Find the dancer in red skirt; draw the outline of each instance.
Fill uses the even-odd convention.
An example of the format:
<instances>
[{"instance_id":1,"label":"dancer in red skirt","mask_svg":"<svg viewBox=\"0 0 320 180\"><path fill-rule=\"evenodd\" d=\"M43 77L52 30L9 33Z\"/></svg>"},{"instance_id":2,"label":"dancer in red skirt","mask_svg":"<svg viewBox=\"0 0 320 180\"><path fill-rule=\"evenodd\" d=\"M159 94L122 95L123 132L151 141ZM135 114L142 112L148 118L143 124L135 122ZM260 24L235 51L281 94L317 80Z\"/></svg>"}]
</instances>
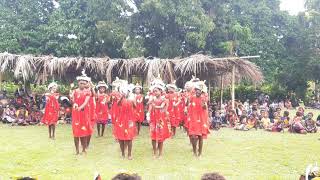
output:
<instances>
[{"instance_id":1,"label":"dancer in red skirt","mask_svg":"<svg viewBox=\"0 0 320 180\"><path fill-rule=\"evenodd\" d=\"M177 92L176 93L177 87L173 84L168 84L166 87L168 91L167 96L166 94L166 98L168 101L168 105L167 109L169 114L169 118L171 125L172 135L175 136L176 132L176 128L178 127L180 123L180 118L179 120L180 115L178 111L179 111L178 106L179 108L180 100L180 99Z\"/></svg>"},{"instance_id":2,"label":"dancer in red skirt","mask_svg":"<svg viewBox=\"0 0 320 180\"><path fill-rule=\"evenodd\" d=\"M191 142L193 148L193 152L194 156L201 156L202 152L203 143L203 139L207 137L207 135L209 132L208 119L206 119L207 116L205 115L207 107L207 101L201 96L202 94L202 89L199 85L195 86L195 96L190 97L188 109L188 113L189 117L188 132ZM197 143L198 145L198 150L197 147Z\"/></svg>"},{"instance_id":3,"label":"dancer in red skirt","mask_svg":"<svg viewBox=\"0 0 320 180\"><path fill-rule=\"evenodd\" d=\"M100 81L97 86L98 92L96 99L96 111L97 125L98 137L102 137L104 135L105 127L105 126L107 123L109 115L109 109L110 97L107 93L108 86L105 82L101 81Z\"/></svg>"},{"instance_id":4,"label":"dancer in red skirt","mask_svg":"<svg viewBox=\"0 0 320 180\"><path fill-rule=\"evenodd\" d=\"M90 135L87 136L87 148L89 148L90 143L92 134L94 133L94 126L96 122L96 115L95 111L96 107L96 103L95 99L96 95L92 81L89 81L87 85L86 90L90 92L91 95L90 98L88 106L89 106L90 119L91 131Z\"/></svg>"},{"instance_id":5,"label":"dancer in red skirt","mask_svg":"<svg viewBox=\"0 0 320 180\"><path fill-rule=\"evenodd\" d=\"M164 91L164 86L160 85L153 85L151 88L153 92L153 96L149 98L149 104L150 120L149 124L150 128L150 135L152 140L153 154L154 157L161 157L163 152L163 144L166 139L170 137L170 133L169 120L167 114L167 101L162 95L163 89Z\"/></svg>"},{"instance_id":6,"label":"dancer in red skirt","mask_svg":"<svg viewBox=\"0 0 320 180\"><path fill-rule=\"evenodd\" d=\"M110 95L111 106L111 110L110 112L112 125L113 131L113 135L117 142L117 137L116 133L118 132L117 128L119 127L118 124L119 120L118 114L119 116L119 110L118 101L119 101L121 97L121 92L120 94L119 89L122 83L124 83L124 81L119 79L118 76L112 83L112 85L113 89L111 94Z\"/></svg>"},{"instance_id":7,"label":"dancer in red skirt","mask_svg":"<svg viewBox=\"0 0 320 180\"><path fill-rule=\"evenodd\" d=\"M79 140L80 140L82 147L82 152L86 154L87 142L87 138L92 132L90 109L89 103L91 96L91 92L86 89L87 85L91 80L91 78L87 77L83 71L83 75L77 77L78 85L78 89L75 89L72 93L70 97L71 97L73 103L72 116L72 126L75 146L76 150L76 154L79 154Z\"/></svg>"},{"instance_id":8,"label":"dancer in red skirt","mask_svg":"<svg viewBox=\"0 0 320 180\"><path fill-rule=\"evenodd\" d=\"M134 113L137 126L137 130L139 131L137 133L139 136L140 130L141 125L144 120L144 98L142 92L142 86L141 86L137 84L134 89L135 97L135 104Z\"/></svg>"},{"instance_id":9,"label":"dancer in red skirt","mask_svg":"<svg viewBox=\"0 0 320 180\"><path fill-rule=\"evenodd\" d=\"M49 131L49 138L54 139L55 139L55 127L59 117L59 114L60 106L58 101L59 95L57 92L58 85L54 82L49 84L48 89L50 92L45 94L46 98L46 102L45 111L44 115L42 119L42 123L48 125Z\"/></svg>"},{"instance_id":10,"label":"dancer in red skirt","mask_svg":"<svg viewBox=\"0 0 320 180\"><path fill-rule=\"evenodd\" d=\"M133 109L133 101L135 100L131 100L127 97L129 97L129 90L126 84L125 84L120 87L121 97L117 102L118 106L118 121L115 125L119 126L113 130L118 132L114 133L119 143L121 151L122 157L125 158L126 156L125 151L128 150L127 157L130 160L132 160L132 152L133 140L136 134L136 127L134 114Z\"/></svg>"},{"instance_id":11,"label":"dancer in red skirt","mask_svg":"<svg viewBox=\"0 0 320 180\"><path fill-rule=\"evenodd\" d=\"M193 83L191 81L187 81L189 82L186 82L184 89L185 93L184 91L185 106L184 111L185 116L184 121L184 126L185 130L187 133L188 135L188 126L190 118L189 120L188 115L188 106L187 106L190 99L193 95Z\"/></svg>"}]
</instances>

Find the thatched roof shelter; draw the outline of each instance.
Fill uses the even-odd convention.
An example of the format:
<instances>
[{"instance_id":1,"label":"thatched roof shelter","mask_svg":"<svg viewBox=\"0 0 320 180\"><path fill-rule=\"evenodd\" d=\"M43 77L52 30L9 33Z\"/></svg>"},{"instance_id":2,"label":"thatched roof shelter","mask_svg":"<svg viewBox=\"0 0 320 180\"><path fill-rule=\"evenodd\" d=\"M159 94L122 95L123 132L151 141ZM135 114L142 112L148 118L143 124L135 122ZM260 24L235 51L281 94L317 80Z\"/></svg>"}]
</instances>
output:
<instances>
[{"instance_id":1,"label":"thatched roof shelter","mask_svg":"<svg viewBox=\"0 0 320 180\"><path fill-rule=\"evenodd\" d=\"M189 57L183 58L175 61L175 70L180 77L183 77L195 75L201 78L201 79L205 79L215 81L220 81L220 76L223 76L225 86L226 85L230 85L232 77L232 70L235 66L235 77L236 83L244 79L258 84L263 82L263 75L259 67L246 59L252 58L256 58L256 56L240 57L236 57L216 58L209 56L201 54L196 54Z\"/></svg>"},{"instance_id":2,"label":"thatched roof shelter","mask_svg":"<svg viewBox=\"0 0 320 180\"><path fill-rule=\"evenodd\" d=\"M233 66L235 69L235 80L247 79L255 83L260 83L264 79L261 70L253 63L247 60L251 57L237 57L217 58L200 54L196 54L186 58L164 59L152 58L154 59L146 58L118 59L111 59L108 57L101 58L81 57L64 57L60 58L52 56L42 56L20 55L5 53L0 53L0 72L10 71L13 72L15 77L25 80L35 78L37 83L47 81L49 77L64 78L71 79L80 74L81 70L85 69L87 74L88 74L95 79L106 79L109 83L117 76L127 78L131 75L137 75L143 77L147 83L151 81L160 74L163 79L169 83L180 77L184 77L184 80L189 80L193 74L202 79L206 79L212 81L219 81L223 75L225 85L231 83Z\"/></svg>"}]
</instances>

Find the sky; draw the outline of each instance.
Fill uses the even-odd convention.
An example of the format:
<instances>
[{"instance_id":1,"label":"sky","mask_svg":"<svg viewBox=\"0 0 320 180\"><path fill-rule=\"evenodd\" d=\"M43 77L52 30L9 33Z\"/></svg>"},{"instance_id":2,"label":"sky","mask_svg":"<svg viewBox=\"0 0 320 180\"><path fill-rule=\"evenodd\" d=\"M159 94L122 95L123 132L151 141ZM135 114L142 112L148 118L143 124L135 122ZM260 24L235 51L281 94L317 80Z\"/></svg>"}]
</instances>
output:
<instances>
[{"instance_id":1,"label":"sky","mask_svg":"<svg viewBox=\"0 0 320 180\"><path fill-rule=\"evenodd\" d=\"M283 10L287 11L292 15L297 15L299 12L304 11L304 4L305 0L280 0L281 2L280 6L281 10ZM137 10L133 2L133 0L127 0L127 2L133 9L134 7L134 11L138 11ZM55 7L59 7L59 2L58 4L57 0L53 0Z\"/></svg>"},{"instance_id":2,"label":"sky","mask_svg":"<svg viewBox=\"0 0 320 180\"><path fill-rule=\"evenodd\" d=\"M292 15L297 15L299 12L304 11L304 4L305 0L281 0L281 4L280 6L281 10L283 10L287 11Z\"/></svg>"}]
</instances>

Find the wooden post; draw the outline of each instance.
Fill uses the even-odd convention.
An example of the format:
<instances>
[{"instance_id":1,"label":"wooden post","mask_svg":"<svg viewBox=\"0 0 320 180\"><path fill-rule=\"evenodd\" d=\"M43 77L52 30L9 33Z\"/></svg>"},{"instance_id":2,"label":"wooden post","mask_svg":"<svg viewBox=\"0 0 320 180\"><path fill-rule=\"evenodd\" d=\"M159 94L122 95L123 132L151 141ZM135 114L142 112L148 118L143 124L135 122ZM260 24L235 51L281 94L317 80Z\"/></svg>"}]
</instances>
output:
<instances>
[{"instance_id":1,"label":"wooden post","mask_svg":"<svg viewBox=\"0 0 320 180\"><path fill-rule=\"evenodd\" d=\"M209 78L208 87L208 91L209 103L211 100L211 78Z\"/></svg>"},{"instance_id":2,"label":"wooden post","mask_svg":"<svg viewBox=\"0 0 320 180\"><path fill-rule=\"evenodd\" d=\"M220 89L221 87L220 94L220 101L221 105L220 103L220 108L222 111L223 97L223 91L224 87L222 86L224 86L223 81L223 75L221 75L221 80Z\"/></svg>"},{"instance_id":3,"label":"wooden post","mask_svg":"<svg viewBox=\"0 0 320 180\"><path fill-rule=\"evenodd\" d=\"M235 65L233 65L232 70L232 88L231 92L232 98L232 109L235 109Z\"/></svg>"},{"instance_id":4,"label":"wooden post","mask_svg":"<svg viewBox=\"0 0 320 180\"><path fill-rule=\"evenodd\" d=\"M2 88L2 75L3 75L1 71L0 74L0 90L4 90Z\"/></svg>"}]
</instances>

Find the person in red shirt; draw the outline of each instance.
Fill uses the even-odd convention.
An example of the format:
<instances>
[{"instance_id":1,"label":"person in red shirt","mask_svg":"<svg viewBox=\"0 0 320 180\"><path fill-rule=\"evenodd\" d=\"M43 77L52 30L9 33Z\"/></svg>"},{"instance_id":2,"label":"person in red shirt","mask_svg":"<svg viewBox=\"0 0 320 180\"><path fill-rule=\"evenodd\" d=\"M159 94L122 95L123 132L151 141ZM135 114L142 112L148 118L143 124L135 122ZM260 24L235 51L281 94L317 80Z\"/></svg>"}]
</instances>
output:
<instances>
[{"instance_id":1,"label":"person in red shirt","mask_svg":"<svg viewBox=\"0 0 320 180\"><path fill-rule=\"evenodd\" d=\"M59 117L59 114L60 106L58 101L59 95L57 92L58 86L55 82L53 82L49 84L48 88L49 92L45 94L46 100L45 110L44 115L42 119L42 123L46 124L48 126L49 138L51 139L55 139L55 127Z\"/></svg>"},{"instance_id":2,"label":"person in red shirt","mask_svg":"<svg viewBox=\"0 0 320 180\"><path fill-rule=\"evenodd\" d=\"M86 149L88 145L87 142L87 137L91 135L92 131L91 120L90 107L89 102L92 95L90 91L86 89L87 85L91 80L91 78L87 77L83 71L83 75L77 77L78 84L78 88L73 91L70 96L72 100L73 104L72 113L72 127L76 152L77 156L79 153L79 141L81 142L82 150L83 153L86 153Z\"/></svg>"},{"instance_id":3,"label":"person in red shirt","mask_svg":"<svg viewBox=\"0 0 320 180\"><path fill-rule=\"evenodd\" d=\"M151 140L152 140L153 154L154 157L160 157L162 156L163 148L163 144L166 139L170 137L170 123L169 119L167 115L167 101L162 94L164 87L160 85L154 85L150 88L154 94L150 97L149 101L149 105L150 121L149 123Z\"/></svg>"},{"instance_id":4,"label":"person in red shirt","mask_svg":"<svg viewBox=\"0 0 320 180\"><path fill-rule=\"evenodd\" d=\"M166 94L166 98L168 101L168 106L167 108L171 125L171 127L172 135L175 136L176 132L176 128L179 126L180 122L179 116L180 118L179 111L179 107L180 101L181 101L177 92L176 91L177 87L173 84L168 84L166 87L168 91L167 96Z\"/></svg>"},{"instance_id":5,"label":"person in red shirt","mask_svg":"<svg viewBox=\"0 0 320 180\"><path fill-rule=\"evenodd\" d=\"M195 95L191 96L189 100L188 108L189 118L188 132L191 142L194 156L201 156L202 152L203 143L203 139L206 138L208 133L209 133L209 129L207 115L204 113L207 113L207 103L206 99L202 95L202 88L199 86L195 86ZM197 147L197 143L198 145L198 150Z\"/></svg>"},{"instance_id":6,"label":"person in red shirt","mask_svg":"<svg viewBox=\"0 0 320 180\"><path fill-rule=\"evenodd\" d=\"M139 135L141 125L144 120L144 98L142 92L142 86L141 86L138 84L137 83L134 89L135 96L135 104L134 113L137 125L137 134Z\"/></svg>"},{"instance_id":7,"label":"person in red shirt","mask_svg":"<svg viewBox=\"0 0 320 180\"><path fill-rule=\"evenodd\" d=\"M110 97L107 93L108 86L105 82L101 81L100 81L96 87L98 89L98 93L96 97L96 111L97 125L98 137L102 137L104 135L105 127L105 126L107 123L109 115L109 109Z\"/></svg>"},{"instance_id":8,"label":"person in red shirt","mask_svg":"<svg viewBox=\"0 0 320 180\"><path fill-rule=\"evenodd\" d=\"M89 105L88 103L89 109L90 119L91 131L89 135L87 137L87 141L86 139L87 144L87 148L89 148L90 143L92 134L94 133L94 127L96 123L96 115L95 111L96 107L96 100L95 102L96 93L94 89L94 86L91 80L90 80L87 85L86 88L87 92L88 90L91 95L90 96Z\"/></svg>"},{"instance_id":9,"label":"person in red shirt","mask_svg":"<svg viewBox=\"0 0 320 180\"><path fill-rule=\"evenodd\" d=\"M113 131L113 135L116 141L117 141L117 134L115 133L120 132L116 129L119 127L119 109L118 102L122 96L119 90L120 87L122 83L124 83L125 82L117 77L116 78L112 83L112 87L113 89L110 95L111 107L110 113L112 125Z\"/></svg>"},{"instance_id":10,"label":"person in red shirt","mask_svg":"<svg viewBox=\"0 0 320 180\"><path fill-rule=\"evenodd\" d=\"M133 103L134 100L129 99L129 89L127 84L122 84L120 88L121 97L120 98L117 102L118 106L118 121L115 125L119 126L115 129L118 132L114 133L119 143L121 151L122 157L125 159L126 155L125 151L128 150L127 156L128 160L132 160L132 152L133 140L136 134L136 127L134 114L133 109L134 104Z\"/></svg>"}]
</instances>

